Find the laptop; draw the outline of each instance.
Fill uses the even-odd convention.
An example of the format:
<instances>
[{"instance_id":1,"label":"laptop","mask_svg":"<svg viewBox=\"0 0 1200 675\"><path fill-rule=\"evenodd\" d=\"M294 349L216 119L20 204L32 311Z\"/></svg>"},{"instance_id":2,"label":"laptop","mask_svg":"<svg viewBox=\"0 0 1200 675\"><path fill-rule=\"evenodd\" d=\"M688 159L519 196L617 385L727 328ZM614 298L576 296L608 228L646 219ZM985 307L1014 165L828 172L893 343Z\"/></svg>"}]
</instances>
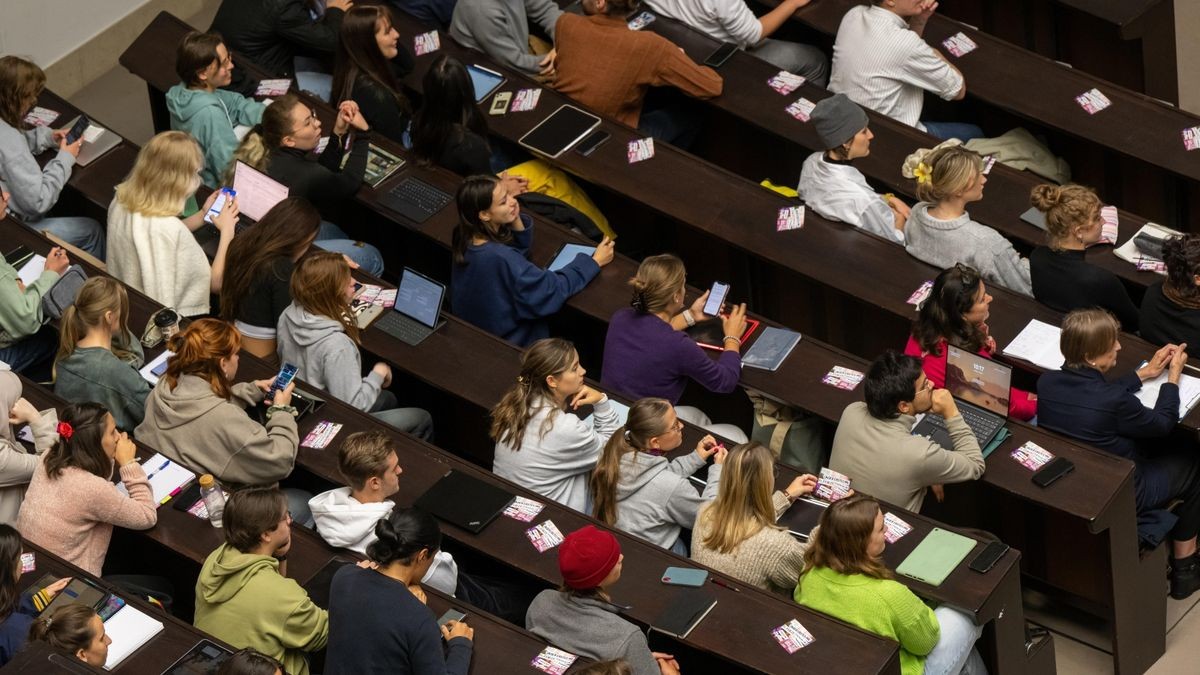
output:
<instances>
[{"instance_id":1,"label":"laptop","mask_svg":"<svg viewBox=\"0 0 1200 675\"><path fill-rule=\"evenodd\" d=\"M946 387L953 396L963 419L975 434L981 448L986 447L1003 427L1007 421L1012 373L1011 367L952 346L947 346ZM954 450L944 419L939 415L928 412L912 430L913 434L929 437L948 450Z\"/></svg>"},{"instance_id":2,"label":"laptop","mask_svg":"<svg viewBox=\"0 0 1200 675\"><path fill-rule=\"evenodd\" d=\"M563 105L518 140L520 145L547 157L556 158L569 150L582 140L595 128L600 124L600 118L571 105Z\"/></svg>"},{"instance_id":3,"label":"laptop","mask_svg":"<svg viewBox=\"0 0 1200 675\"><path fill-rule=\"evenodd\" d=\"M472 82L476 103L481 102L489 96L506 82L506 78L497 72L475 64L467 64L466 67Z\"/></svg>"},{"instance_id":4,"label":"laptop","mask_svg":"<svg viewBox=\"0 0 1200 675\"><path fill-rule=\"evenodd\" d=\"M98 125L92 121L83 134L83 141L80 152L75 161L78 166L86 166L121 143L122 139L119 135ZM80 118L76 116L69 124L65 126L63 130L70 130Z\"/></svg>"},{"instance_id":5,"label":"laptop","mask_svg":"<svg viewBox=\"0 0 1200 675\"><path fill-rule=\"evenodd\" d=\"M515 496L500 487L459 471L451 470L417 499L414 505L441 519L473 533L479 533L509 506Z\"/></svg>"},{"instance_id":6,"label":"laptop","mask_svg":"<svg viewBox=\"0 0 1200 675\"><path fill-rule=\"evenodd\" d=\"M384 332L412 346L416 346L446 322L439 320L446 289L445 285L406 267L403 271L393 310L384 314L375 325Z\"/></svg>"},{"instance_id":7,"label":"laptop","mask_svg":"<svg viewBox=\"0 0 1200 675\"><path fill-rule=\"evenodd\" d=\"M239 212L257 221L261 220L275 205L289 196L289 188L243 162L236 162L232 187L236 193Z\"/></svg>"}]
</instances>

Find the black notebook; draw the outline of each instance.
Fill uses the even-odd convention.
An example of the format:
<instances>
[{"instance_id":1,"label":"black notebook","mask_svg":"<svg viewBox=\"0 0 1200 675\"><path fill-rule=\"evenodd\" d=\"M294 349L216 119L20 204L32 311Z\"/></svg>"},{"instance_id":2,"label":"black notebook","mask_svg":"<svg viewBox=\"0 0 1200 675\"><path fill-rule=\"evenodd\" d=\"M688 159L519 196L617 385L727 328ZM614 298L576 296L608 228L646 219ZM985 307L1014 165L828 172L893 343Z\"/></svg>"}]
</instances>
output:
<instances>
[{"instance_id":1,"label":"black notebook","mask_svg":"<svg viewBox=\"0 0 1200 675\"><path fill-rule=\"evenodd\" d=\"M678 638L685 638L694 628L711 610L717 603L717 598L702 588L682 589L675 598L671 605L651 623L653 629Z\"/></svg>"},{"instance_id":2,"label":"black notebook","mask_svg":"<svg viewBox=\"0 0 1200 675\"><path fill-rule=\"evenodd\" d=\"M480 532L512 502L514 495L497 486L459 471L451 470L415 501L414 506L426 510L441 519L474 533Z\"/></svg>"}]
</instances>

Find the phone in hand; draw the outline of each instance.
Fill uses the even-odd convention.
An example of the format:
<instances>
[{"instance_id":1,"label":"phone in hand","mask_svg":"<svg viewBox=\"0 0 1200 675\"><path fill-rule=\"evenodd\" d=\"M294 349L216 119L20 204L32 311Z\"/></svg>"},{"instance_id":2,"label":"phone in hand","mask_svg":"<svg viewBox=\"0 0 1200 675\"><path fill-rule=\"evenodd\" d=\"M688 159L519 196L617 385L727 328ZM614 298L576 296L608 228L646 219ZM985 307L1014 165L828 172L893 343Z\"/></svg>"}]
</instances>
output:
<instances>
[{"instance_id":1,"label":"phone in hand","mask_svg":"<svg viewBox=\"0 0 1200 675\"><path fill-rule=\"evenodd\" d=\"M84 133L90 124L90 120L86 114L81 114L67 134L66 139L67 144L74 144Z\"/></svg>"},{"instance_id":2,"label":"phone in hand","mask_svg":"<svg viewBox=\"0 0 1200 675\"><path fill-rule=\"evenodd\" d=\"M267 396L268 399L274 396L276 392L284 390L291 383L298 371L298 366L285 362L276 377Z\"/></svg>"},{"instance_id":3,"label":"phone in hand","mask_svg":"<svg viewBox=\"0 0 1200 675\"><path fill-rule=\"evenodd\" d=\"M467 616L464 612L451 608L446 611L438 620L438 626L443 627L448 623L452 621L462 621Z\"/></svg>"},{"instance_id":4,"label":"phone in hand","mask_svg":"<svg viewBox=\"0 0 1200 675\"><path fill-rule=\"evenodd\" d=\"M718 281L713 283L707 300L703 309L703 313L707 316L718 316L725 302L730 285Z\"/></svg>"},{"instance_id":5,"label":"phone in hand","mask_svg":"<svg viewBox=\"0 0 1200 675\"><path fill-rule=\"evenodd\" d=\"M737 44L729 43L723 43L705 59L704 65L716 69L723 65L739 48Z\"/></svg>"},{"instance_id":6,"label":"phone in hand","mask_svg":"<svg viewBox=\"0 0 1200 675\"><path fill-rule=\"evenodd\" d=\"M207 223L212 224L214 220L223 210L228 199L236 196L236 191L230 187L223 187L219 192L217 197L205 215L203 220Z\"/></svg>"}]
</instances>

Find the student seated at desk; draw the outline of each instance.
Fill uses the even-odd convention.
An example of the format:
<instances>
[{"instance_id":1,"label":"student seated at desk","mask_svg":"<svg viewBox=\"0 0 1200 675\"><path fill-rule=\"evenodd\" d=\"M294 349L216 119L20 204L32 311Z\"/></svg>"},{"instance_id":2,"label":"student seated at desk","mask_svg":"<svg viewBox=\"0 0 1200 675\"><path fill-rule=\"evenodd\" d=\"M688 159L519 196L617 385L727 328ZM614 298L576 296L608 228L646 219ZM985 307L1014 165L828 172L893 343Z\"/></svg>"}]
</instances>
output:
<instances>
[{"instance_id":1,"label":"student seated at desk","mask_svg":"<svg viewBox=\"0 0 1200 675\"><path fill-rule=\"evenodd\" d=\"M601 115L638 129L642 133L683 148L687 148L699 133L700 121L687 101L675 95L680 92L689 96L706 99L721 95L724 80L712 69L695 63L673 43L652 31L628 29L626 17L639 9L639 0L583 0L582 5L587 17L565 12L557 20L555 89ZM643 104L651 87L657 88L653 97L644 110Z\"/></svg>"},{"instance_id":2,"label":"student seated at desk","mask_svg":"<svg viewBox=\"0 0 1200 675\"><path fill-rule=\"evenodd\" d=\"M1174 599L1184 599L1200 588L1200 559L1197 555L1197 535L1200 530L1200 462L1194 442L1173 442L1168 439L1179 420L1179 381L1187 359L1186 344L1169 344L1158 350L1148 363L1136 371L1108 381L1105 376L1116 363L1120 346L1118 321L1103 309L1073 310L1063 319L1060 345L1065 361L1061 370L1043 374L1038 382L1040 425L1082 441L1101 450L1132 460L1135 464L1135 495L1138 514L1167 508L1174 500L1182 501L1172 511L1178 519L1171 530L1170 593ZM1153 408L1144 406L1135 394L1145 382L1166 373Z\"/></svg>"},{"instance_id":3,"label":"student seated at desk","mask_svg":"<svg viewBox=\"0 0 1200 675\"><path fill-rule=\"evenodd\" d=\"M354 101L343 101L339 107L333 133L319 157L314 159L313 154L321 139L323 126L314 111L293 94L285 94L277 99L263 115L261 122L248 133L237 148L226 170L224 185L233 185L235 162L239 161L268 175L289 188L289 198L304 198L324 214L332 216L360 190L367 167L371 135ZM341 228L322 219L315 243L321 248L344 254L371 275L380 276L384 269L382 256L375 246L351 239ZM347 158L344 146L346 133L351 133L354 140Z\"/></svg>"},{"instance_id":4,"label":"student seated at desk","mask_svg":"<svg viewBox=\"0 0 1200 675\"><path fill-rule=\"evenodd\" d=\"M469 48L481 51L499 64L549 82L554 81L556 53L552 48L546 53L533 53L529 26L535 23L552 42L555 37L556 22L563 12L553 0L458 0L454 6L449 32L456 41ZM541 39L534 37L538 43L544 44Z\"/></svg>"},{"instance_id":5,"label":"student seated at desk","mask_svg":"<svg viewBox=\"0 0 1200 675\"><path fill-rule=\"evenodd\" d=\"M1185 342L1191 344L1200 344L1200 236L1188 232L1180 236L1167 239L1163 247L1163 258L1167 268L1167 276L1165 280L1157 282L1148 288L1143 299L1140 312L1140 326L1141 336L1151 342L1160 344Z\"/></svg>"},{"instance_id":6,"label":"student seated at desk","mask_svg":"<svg viewBox=\"0 0 1200 675\"><path fill-rule=\"evenodd\" d=\"M253 487L233 492L226 503L223 519L225 542L206 558L196 583L195 627L238 648L250 647L280 661L289 675L308 675L309 667L305 654L325 648L329 632L329 614L315 604L301 585L287 576L287 555L290 549L292 517L288 509L288 498L277 488Z\"/></svg>"},{"instance_id":7,"label":"student seated at desk","mask_svg":"<svg viewBox=\"0 0 1200 675\"><path fill-rule=\"evenodd\" d=\"M341 254L321 251L309 255L300 261L292 276L290 289L293 300L280 317L277 329L279 361L299 366L299 377L359 410L367 412L386 423L423 439L432 438L433 418L421 408L399 408L396 396L387 389L392 379L392 371L387 363L377 362L365 377L361 375L360 331L351 307L355 286L350 266Z\"/></svg>"},{"instance_id":8,"label":"student seated at desk","mask_svg":"<svg viewBox=\"0 0 1200 675\"><path fill-rule=\"evenodd\" d=\"M42 299L58 281L71 263L64 249L53 246L47 255L44 269L34 282L26 286L19 276L19 271L6 261L0 258L0 360L13 370L39 381L48 379L58 339L57 333L51 325L46 324L47 319L42 308ZM0 193L0 207L4 207L6 194Z\"/></svg>"},{"instance_id":9,"label":"student seated at desk","mask_svg":"<svg viewBox=\"0 0 1200 675\"><path fill-rule=\"evenodd\" d=\"M374 131L398 143L408 146L406 138L412 107L402 91L401 81L413 68L413 58L407 47L399 43L399 35L392 24L388 9L383 6L355 6L347 12L341 28L332 86L331 102L352 100L358 103L362 116Z\"/></svg>"},{"instance_id":10,"label":"student seated at desk","mask_svg":"<svg viewBox=\"0 0 1200 675\"><path fill-rule=\"evenodd\" d=\"M182 81L166 92L165 99L172 129L186 132L196 139L204 153L204 165L201 176L205 185L213 189L219 188L223 171L229 164L240 137L237 127L248 127L260 123L266 105L238 93L223 89L231 83L233 67L232 57L218 34L191 31L181 41L176 54L176 71Z\"/></svg>"},{"instance_id":11,"label":"student seated at desk","mask_svg":"<svg viewBox=\"0 0 1200 675\"><path fill-rule=\"evenodd\" d=\"M1101 201L1092 189L1079 185L1064 185L1043 184L1035 187L1031 194L1031 204L1045 215L1047 243L1034 249L1029 258L1032 292L1037 300L1057 311L1066 312L1093 307L1100 307L1115 313L1127 332L1137 332L1139 323L1139 311L1122 282L1115 274L1085 261L1085 249L1101 241L1102 232Z\"/></svg>"},{"instance_id":12,"label":"student seated at desk","mask_svg":"<svg viewBox=\"0 0 1200 675\"><path fill-rule=\"evenodd\" d=\"M529 607L525 622L526 629L555 646L573 653L596 660L620 658L628 662L634 675L679 675L680 669L672 655L650 651L645 635L639 627L618 616L617 606L613 604L609 590L621 578L623 557L619 542L612 533L587 525L582 528L567 534L558 549L558 561L564 584L559 588L542 591Z\"/></svg>"},{"instance_id":13,"label":"student seated at desk","mask_svg":"<svg viewBox=\"0 0 1200 675\"><path fill-rule=\"evenodd\" d=\"M886 238L903 243L905 224L911 209L894 195L880 195L872 189L861 172L851 164L852 160L869 155L873 134L868 127L868 117L862 109L843 94L837 94L818 102L812 112L811 120L825 151L811 154L804 162L797 190L801 199L811 208L825 218L850 224Z\"/></svg>"},{"instance_id":14,"label":"student seated at desk","mask_svg":"<svg viewBox=\"0 0 1200 675\"><path fill-rule=\"evenodd\" d=\"M199 210L186 218L180 217L187 201L200 187L204 158L196 141L185 132L169 131L154 136L139 152L134 165L126 179L115 188L115 195L108 209L109 258L107 262L108 272L130 286L184 316L204 315L209 312L210 293L219 293L225 268L228 246L234 235L239 212L236 198L229 199L213 222L220 234L217 250L211 263L193 233L204 225L203 218L220 193L213 191Z\"/></svg>"},{"instance_id":15,"label":"student seated at desk","mask_svg":"<svg viewBox=\"0 0 1200 675\"><path fill-rule=\"evenodd\" d=\"M107 661L109 645L112 641L105 631L104 622L92 607L74 603L58 607L52 615L40 617L33 622L29 632L29 640L44 642L55 649L68 654L96 668L102 668Z\"/></svg>"},{"instance_id":16,"label":"student seated at desk","mask_svg":"<svg viewBox=\"0 0 1200 675\"><path fill-rule=\"evenodd\" d=\"M23 389L22 380L10 371L0 369L0 409L8 410L8 423L0 422L0 486L0 523L12 523L16 521L28 484L41 462L43 453L55 444L59 438L55 426L57 419L55 414L44 414L22 397ZM32 432L36 454L29 454L14 432L14 428L27 424Z\"/></svg>"},{"instance_id":17,"label":"student seated at desk","mask_svg":"<svg viewBox=\"0 0 1200 675\"><path fill-rule=\"evenodd\" d=\"M997 350L995 339L990 336L987 321L990 315L989 307L992 299L977 271L965 264L957 264L938 275L927 299L921 306L904 350L905 354L921 359L923 370L935 387L944 387L946 382L947 346L953 346L991 359ZM1037 395L1012 387L1009 398L1009 416L1029 422L1037 416Z\"/></svg>"},{"instance_id":18,"label":"student seated at desk","mask_svg":"<svg viewBox=\"0 0 1200 675\"><path fill-rule=\"evenodd\" d=\"M505 182L493 176L472 176L463 181L456 195L459 221L452 238L453 263L450 289L452 310L460 318L519 346L525 346L550 335L545 319L559 311L568 298L584 288L614 256L614 243L606 236L591 257L581 254L561 269L552 271L540 268L527 258L532 242L534 224L531 217L522 213L519 204Z\"/></svg>"},{"instance_id":19,"label":"student seated at desk","mask_svg":"<svg viewBox=\"0 0 1200 675\"><path fill-rule=\"evenodd\" d=\"M57 442L44 454L27 491L15 524L26 538L95 576L100 576L114 525L135 530L149 529L157 523L157 506L145 471L135 457L136 445L126 434L118 431L112 415L101 405L95 403L69 404L59 415ZM129 494L124 494L113 488L112 475L116 466Z\"/></svg>"},{"instance_id":20,"label":"student seated at desk","mask_svg":"<svg viewBox=\"0 0 1200 675\"><path fill-rule=\"evenodd\" d=\"M438 555L442 537L436 518L418 508L397 508L379 521L375 528L376 540L366 549L370 564L346 565L335 574L330 591L330 631L324 675L344 675L410 673L466 675L470 666L475 630L463 621L452 621L439 628L435 614L425 606L426 597L419 584Z\"/></svg>"},{"instance_id":21,"label":"student seated at desk","mask_svg":"<svg viewBox=\"0 0 1200 675\"><path fill-rule=\"evenodd\" d=\"M866 375L864 389L865 402L853 402L843 411L835 434L829 467L851 478L856 491L874 496L914 512L921 510L927 489L932 489L940 501L941 485L974 480L983 475L986 465L976 436L963 419L950 392L936 386L922 369L921 360L888 350L872 363ZM917 414L936 413L944 418L954 449L949 451L927 437L911 435Z\"/></svg>"},{"instance_id":22,"label":"student seated at desk","mask_svg":"<svg viewBox=\"0 0 1200 675\"><path fill-rule=\"evenodd\" d=\"M910 255L929 264L944 269L960 262L970 265L979 271L986 280L1027 296L1032 296L1029 261L1019 255L1011 243L992 228L972 220L966 209L967 204L981 200L987 179L982 158L976 153L952 141L930 150L921 149L907 157L902 168L902 175L916 180L916 194L921 201L913 206L905 227L905 248Z\"/></svg>"},{"instance_id":23,"label":"student seated at desk","mask_svg":"<svg viewBox=\"0 0 1200 675\"><path fill-rule=\"evenodd\" d=\"M834 92L843 93L860 105L927 132L940 139L957 138L964 141L984 136L982 130L973 124L921 121L924 95L927 90L945 100L962 100L966 93L966 82L961 72L923 38L924 28L938 5L931 0L875 0L872 4L852 7L843 17L835 40L829 89Z\"/></svg>"},{"instance_id":24,"label":"student seated at desk","mask_svg":"<svg viewBox=\"0 0 1200 675\"><path fill-rule=\"evenodd\" d=\"M111 412L119 429L131 431L141 423L151 386L137 370L143 365L144 357L141 343L128 329L129 301L125 286L112 277L96 276L88 279L79 291L74 303L64 311L60 324L62 331L59 349L56 357L54 387L55 394L73 403L98 402Z\"/></svg>"},{"instance_id":25,"label":"student seated at desk","mask_svg":"<svg viewBox=\"0 0 1200 675\"><path fill-rule=\"evenodd\" d=\"M423 78L423 104L414 117L412 130L413 154L423 161L434 163L462 176L497 174L514 195L534 192L556 199L579 211L607 236L615 236L608 221L584 191L563 171L538 158L514 164L506 147L491 148L487 124L475 101L473 84L466 68L460 61L444 53L436 58Z\"/></svg>"},{"instance_id":26,"label":"student seated at desk","mask_svg":"<svg viewBox=\"0 0 1200 675\"><path fill-rule=\"evenodd\" d=\"M55 130L48 126L31 126L23 120L32 111L45 88L46 77L40 66L15 56L5 56L0 59L0 194L9 193L3 198L9 211L35 230L48 232L102 260L106 257L105 232L94 219L83 217L43 217L53 208L70 176L83 144L82 137L73 143L66 143L67 130ZM58 148L56 155L43 166L38 165L37 155ZM64 124L71 120L59 118L55 123ZM1 217L6 209L0 209Z\"/></svg>"},{"instance_id":27,"label":"student seated at desk","mask_svg":"<svg viewBox=\"0 0 1200 675\"><path fill-rule=\"evenodd\" d=\"M692 527L701 508L716 497L723 465L728 451L710 435L704 436L697 444L694 452L672 460L663 456L681 446L683 425L670 403L662 399L644 397L631 407L626 424L610 438L592 475L590 483L594 504L593 516L604 523L684 556L688 554L687 547L680 535L683 529ZM689 480L690 476L706 465L708 458L714 458L701 494Z\"/></svg>"},{"instance_id":28,"label":"student seated at desk","mask_svg":"<svg viewBox=\"0 0 1200 675\"><path fill-rule=\"evenodd\" d=\"M618 411L605 394L589 387L583 379L586 372L581 365L577 351L569 341L548 337L535 343L522 354L520 374L515 384L491 412L492 423L490 435L496 444L492 470L498 476L512 481L577 511L589 512L592 500L587 483L605 445L621 424ZM572 412L587 405L593 406L592 423L586 423Z\"/></svg>"},{"instance_id":29,"label":"student seated at desk","mask_svg":"<svg viewBox=\"0 0 1200 675\"><path fill-rule=\"evenodd\" d=\"M287 675L283 669L283 665L278 660L263 654L252 648L246 648L240 650L224 662L216 671L216 675Z\"/></svg>"},{"instance_id":30,"label":"student seated at desk","mask_svg":"<svg viewBox=\"0 0 1200 675\"><path fill-rule=\"evenodd\" d=\"M821 49L810 45L770 38L795 12L809 4L812 0L784 0L764 15L757 18L744 0L715 0L704 2L681 0L648 0L649 8L655 12L678 20L716 40L737 45L758 58L784 70L802 75L805 79L822 87L826 86L829 74L828 61Z\"/></svg>"},{"instance_id":31,"label":"student seated at desk","mask_svg":"<svg viewBox=\"0 0 1200 675\"><path fill-rule=\"evenodd\" d=\"M21 534L9 524L0 522L0 667L9 662L25 645L32 625L54 597L71 581L70 577L61 579L42 589L31 588L22 593L18 588L18 582L22 574L22 545Z\"/></svg>"},{"instance_id":32,"label":"student seated at desk","mask_svg":"<svg viewBox=\"0 0 1200 675\"><path fill-rule=\"evenodd\" d=\"M796 477L785 490L774 490L775 474L774 457L768 448L755 442L733 448L724 461L717 497L699 511L693 530L691 556L693 560L759 588L787 596L791 594L802 571L805 546L777 523L778 518L801 496L812 493L818 480L809 473Z\"/></svg>"},{"instance_id":33,"label":"student seated at desk","mask_svg":"<svg viewBox=\"0 0 1200 675\"><path fill-rule=\"evenodd\" d=\"M932 609L904 585L894 580L894 573L880 559L886 546L883 512L878 502L866 495L856 494L833 503L823 513L805 554L806 569L795 589L794 598L799 604L900 644L900 662L902 675L987 675L986 667L974 646L984 629L964 613L944 605Z\"/></svg>"},{"instance_id":34,"label":"student seated at desk","mask_svg":"<svg viewBox=\"0 0 1200 675\"><path fill-rule=\"evenodd\" d=\"M722 317L724 350L715 361L683 330L699 321L712 318L702 313L708 297L707 291L685 309L686 271L682 261L674 255L664 254L645 258L639 266L637 274L629 283L633 288L632 308L618 310L610 320L605 342L601 382L605 387L631 398L660 397L676 405L690 380L713 392L730 393L738 389L741 367L740 353L741 337L745 331L745 304L732 306L728 315ZM713 424L710 418L696 407L680 406L678 412L685 420L738 443L745 443L748 439L742 430L730 424Z\"/></svg>"}]
</instances>

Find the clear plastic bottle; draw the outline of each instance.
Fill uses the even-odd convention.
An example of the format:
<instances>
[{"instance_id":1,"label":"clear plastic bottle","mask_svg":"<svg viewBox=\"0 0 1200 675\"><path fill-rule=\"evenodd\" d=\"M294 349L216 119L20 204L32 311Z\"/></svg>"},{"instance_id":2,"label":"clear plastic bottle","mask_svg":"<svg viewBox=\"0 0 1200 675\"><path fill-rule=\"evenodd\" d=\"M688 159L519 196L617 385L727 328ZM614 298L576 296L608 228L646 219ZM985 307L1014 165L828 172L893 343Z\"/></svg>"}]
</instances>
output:
<instances>
[{"instance_id":1,"label":"clear plastic bottle","mask_svg":"<svg viewBox=\"0 0 1200 675\"><path fill-rule=\"evenodd\" d=\"M211 474L204 474L199 478L200 492L213 527L223 528L223 513L225 505L225 497L220 485L215 480Z\"/></svg>"}]
</instances>

